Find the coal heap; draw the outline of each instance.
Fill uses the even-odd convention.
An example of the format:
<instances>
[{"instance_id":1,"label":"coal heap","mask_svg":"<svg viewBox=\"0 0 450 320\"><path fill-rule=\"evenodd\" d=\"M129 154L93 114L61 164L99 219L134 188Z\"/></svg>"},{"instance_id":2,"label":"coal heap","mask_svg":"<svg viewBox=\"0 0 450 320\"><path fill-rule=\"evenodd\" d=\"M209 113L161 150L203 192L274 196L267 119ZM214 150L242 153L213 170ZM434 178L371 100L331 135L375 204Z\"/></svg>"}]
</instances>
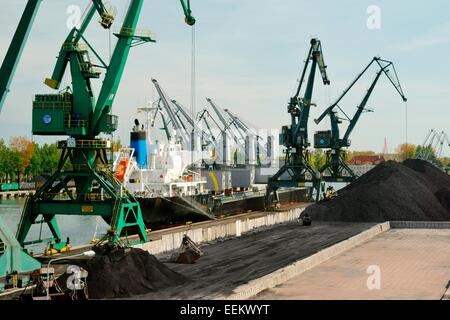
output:
<instances>
[{"instance_id":1,"label":"coal heap","mask_svg":"<svg viewBox=\"0 0 450 320\"><path fill-rule=\"evenodd\" d=\"M135 248L121 248L110 251L102 252L97 252L95 257L83 266L88 272L88 276L87 280L89 299L121 298L133 296L157 291L168 287L186 283L189 280L184 276L168 268L155 257L146 251Z\"/></svg>"},{"instance_id":2,"label":"coal heap","mask_svg":"<svg viewBox=\"0 0 450 320\"><path fill-rule=\"evenodd\" d=\"M426 161L414 159L409 159L401 163L389 161L380 164L338 192L338 196L330 201L325 201L309 206L305 211L313 220L359 222L410 221L450 221L450 176Z\"/></svg>"}]
</instances>

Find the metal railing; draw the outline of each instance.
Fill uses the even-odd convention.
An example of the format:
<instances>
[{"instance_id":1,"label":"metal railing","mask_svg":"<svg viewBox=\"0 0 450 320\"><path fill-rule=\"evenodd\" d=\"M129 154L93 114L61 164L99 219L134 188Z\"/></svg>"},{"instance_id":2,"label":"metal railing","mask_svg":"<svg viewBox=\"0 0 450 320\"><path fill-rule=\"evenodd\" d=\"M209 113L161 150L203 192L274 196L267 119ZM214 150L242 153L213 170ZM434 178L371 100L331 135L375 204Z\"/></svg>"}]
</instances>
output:
<instances>
[{"instance_id":1,"label":"metal railing","mask_svg":"<svg viewBox=\"0 0 450 320\"><path fill-rule=\"evenodd\" d=\"M120 30L116 30L115 33L122 36L133 37L148 37L150 38L154 36L154 35L151 31L142 29L138 29L126 27L122 27Z\"/></svg>"},{"instance_id":2,"label":"metal railing","mask_svg":"<svg viewBox=\"0 0 450 320\"><path fill-rule=\"evenodd\" d=\"M74 43L69 41L64 43L63 42L62 48L67 51L76 51L74 50L86 51L88 50L88 46L86 44L82 43Z\"/></svg>"},{"instance_id":3,"label":"metal railing","mask_svg":"<svg viewBox=\"0 0 450 320\"><path fill-rule=\"evenodd\" d=\"M84 201L102 201L104 200L101 193L89 193L87 194L82 194L81 197Z\"/></svg>"},{"instance_id":4,"label":"metal railing","mask_svg":"<svg viewBox=\"0 0 450 320\"><path fill-rule=\"evenodd\" d=\"M75 147L78 148L109 148L107 141L101 140L76 140ZM67 147L67 140L61 140L57 142L57 147L59 148L63 148Z\"/></svg>"},{"instance_id":5,"label":"metal railing","mask_svg":"<svg viewBox=\"0 0 450 320\"><path fill-rule=\"evenodd\" d=\"M88 126L88 122L89 121L80 119L81 120L77 120L71 119L70 117L66 119L65 118L64 125L67 128L85 128Z\"/></svg>"},{"instance_id":6,"label":"metal railing","mask_svg":"<svg viewBox=\"0 0 450 320\"><path fill-rule=\"evenodd\" d=\"M76 147L81 148L106 148L107 146L107 141L103 140L76 140Z\"/></svg>"},{"instance_id":7,"label":"metal railing","mask_svg":"<svg viewBox=\"0 0 450 320\"><path fill-rule=\"evenodd\" d=\"M82 72L92 74L96 76L100 75L101 73L101 69L97 67L93 66L93 64L89 62L81 62L83 63L79 63L80 69Z\"/></svg>"},{"instance_id":8,"label":"metal railing","mask_svg":"<svg viewBox=\"0 0 450 320\"><path fill-rule=\"evenodd\" d=\"M61 101L54 101L50 102L42 101L34 101L33 104L33 108L38 109L61 109L64 111L70 111L72 107L72 103L71 102Z\"/></svg>"}]
</instances>

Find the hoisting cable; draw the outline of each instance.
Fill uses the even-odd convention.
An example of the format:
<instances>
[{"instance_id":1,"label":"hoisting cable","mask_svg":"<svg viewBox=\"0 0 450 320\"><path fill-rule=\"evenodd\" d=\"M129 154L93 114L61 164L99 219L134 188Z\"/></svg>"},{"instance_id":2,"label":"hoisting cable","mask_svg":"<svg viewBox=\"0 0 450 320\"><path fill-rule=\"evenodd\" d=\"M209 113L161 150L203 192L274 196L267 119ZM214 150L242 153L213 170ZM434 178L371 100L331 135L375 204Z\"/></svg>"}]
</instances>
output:
<instances>
[{"instance_id":1,"label":"hoisting cable","mask_svg":"<svg viewBox=\"0 0 450 320\"><path fill-rule=\"evenodd\" d=\"M403 102L405 103L405 148L407 151L408 137L408 106L407 101Z\"/></svg>"},{"instance_id":2,"label":"hoisting cable","mask_svg":"<svg viewBox=\"0 0 450 320\"><path fill-rule=\"evenodd\" d=\"M191 80L190 78L191 84L190 92L191 98L191 118L194 119L195 113L196 93L195 95L196 85L196 57L195 34L195 24L191 28ZM196 128L192 127L191 138L191 164L193 164L194 160L195 144L196 140L194 134ZM195 174L193 177L193 181L195 181Z\"/></svg>"},{"instance_id":3,"label":"hoisting cable","mask_svg":"<svg viewBox=\"0 0 450 320\"><path fill-rule=\"evenodd\" d=\"M195 41L195 25L191 25L191 71L190 69L191 76L190 82L191 82L190 94L191 96L191 107L190 105L191 118L194 119L195 111L195 107L196 97L195 93L196 87L196 64L195 66L196 61L195 56L196 52ZM191 135L191 165L195 164L194 163L194 153L196 150L196 139L194 134L195 128L193 125ZM192 196L190 197L191 203L191 207L194 208L194 197ZM196 174L192 174L192 180L195 184L196 178ZM194 170L194 167L190 169Z\"/></svg>"}]
</instances>

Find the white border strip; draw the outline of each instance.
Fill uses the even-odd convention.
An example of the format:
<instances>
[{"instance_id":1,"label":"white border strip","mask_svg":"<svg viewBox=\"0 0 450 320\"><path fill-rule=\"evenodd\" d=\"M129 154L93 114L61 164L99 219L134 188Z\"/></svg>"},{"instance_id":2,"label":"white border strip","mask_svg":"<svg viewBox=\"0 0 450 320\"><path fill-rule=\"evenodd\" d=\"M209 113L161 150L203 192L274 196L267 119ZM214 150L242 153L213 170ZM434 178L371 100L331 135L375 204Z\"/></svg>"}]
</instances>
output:
<instances>
[{"instance_id":1,"label":"white border strip","mask_svg":"<svg viewBox=\"0 0 450 320\"><path fill-rule=\"evenodd\" d=\"M390 227L393 229L450 229L450 222L448 221L390 221Z\"/></svg>"}]
</instances>

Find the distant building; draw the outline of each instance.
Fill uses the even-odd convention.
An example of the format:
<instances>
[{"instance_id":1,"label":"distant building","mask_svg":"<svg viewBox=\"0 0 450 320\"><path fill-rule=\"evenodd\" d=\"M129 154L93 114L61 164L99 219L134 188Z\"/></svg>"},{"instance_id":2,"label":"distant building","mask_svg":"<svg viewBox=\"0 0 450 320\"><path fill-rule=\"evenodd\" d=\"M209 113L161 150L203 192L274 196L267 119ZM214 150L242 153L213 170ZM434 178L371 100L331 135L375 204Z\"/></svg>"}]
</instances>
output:
<instances>
[{"instance_id":1,"label":"distant building","mask_svg":"<svg viewBox=\"0 0 450 320\"><path fill-rule=\"evenodd\" d=\"M383 155L355 155L349 162L348 160L348 164L355 165L366 165L364 164L376 165L380 163L385 162L385 159Z\"/></svg>"},{"instance_id":2,"label":"distant building","mask_svg":"<svg viewBox=\"0 0 450 320\"><path fill-rule=\"evenodd\" d=\"M381 163L386 161L383 155L358 155L356 156L355 156L349 161L347 163L349 166L357 176L360 176L366 173L372 169L377 165Z\"/></svg>"}]
</instances>

